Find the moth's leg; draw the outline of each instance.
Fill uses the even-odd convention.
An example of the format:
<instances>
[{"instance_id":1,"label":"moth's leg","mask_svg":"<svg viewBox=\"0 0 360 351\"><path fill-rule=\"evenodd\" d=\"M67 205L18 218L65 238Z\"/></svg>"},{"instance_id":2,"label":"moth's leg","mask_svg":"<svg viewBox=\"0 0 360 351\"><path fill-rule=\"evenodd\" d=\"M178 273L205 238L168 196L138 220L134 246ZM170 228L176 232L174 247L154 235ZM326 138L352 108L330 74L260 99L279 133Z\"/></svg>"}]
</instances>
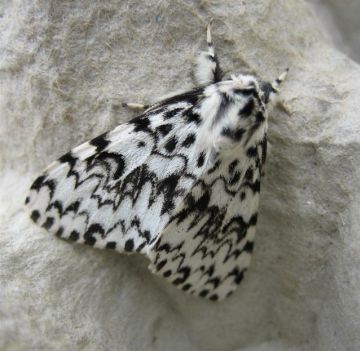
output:
<instances>
[{"instance_id":1,"label":"moth's leg","mask_svg":"<svg viewBox=\"0 0 360 351\"><path fill-rule=\"evenodd\" d=\"M207 51L201 52L197 58L196 66L195 71L195 76L197 83L201 85L214 83L220 81L222 78L222 73L218 59L215 52L212 40L211 31L211 23L209 23L207 27Z\"/></svg>"},{"instance_id":2,"label":"moth's leg","mask_svg":"<svg viewBox=\"0 0 360 351\"><path fill-rule=\"evenodd\" d=\"M122 106L129 109L136 111L143 111L149 108L150 106L151 105L147 105L135 103L122 103Z\"/></svg>"}]
</instances>

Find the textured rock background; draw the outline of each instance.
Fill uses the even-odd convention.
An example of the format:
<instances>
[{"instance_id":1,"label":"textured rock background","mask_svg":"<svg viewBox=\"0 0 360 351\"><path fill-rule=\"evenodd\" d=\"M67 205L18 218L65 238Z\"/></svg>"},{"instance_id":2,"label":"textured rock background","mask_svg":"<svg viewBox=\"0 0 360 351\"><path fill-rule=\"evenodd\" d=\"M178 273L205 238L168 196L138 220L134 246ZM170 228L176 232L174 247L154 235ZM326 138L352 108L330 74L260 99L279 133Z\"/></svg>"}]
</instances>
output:
<instances>
[{"instance_id":1,"label":"textured rock background","mask_svg":"<svg viewBox=\"0 0 360 351\"><path fill-rule=\"evenodd\" d=\"M359 189L360 167L360 68L347 55L360 62L359 38L360 26L353 12L359 8L358 1L346 0L347 6L339 6L335 0L302 2L293 0L226 1L72 1L1 1L0 6L0 158L1 164L0 217L0 350L262 350L360 350L360 193ZM187 296L147 271L147 263L142 257L121 255L68 244L53 237L31 224L22 209L25 193L35 175L47 164L77 144L132 117L120 107L122 101L151 101L164 94L191 86L190 68L196 51L205 44L204 28L210 17L214 18L213 39L224 67L236 72L245 67L270 80L289 65L292 69L283 88L282 102L272 115L269 134L271 146L262 193L261 212L253 264L237 293L223 303L217 304Z\"/></svg>"},{"instance_id":2,"label":"textured rock background","mask_svg":"<svg viewBox=\"0 0 360 351\"><path fill-rule=\"evenodd\" d=\"M360 1L356 0L344 0L340 1L336 0L305 0L313 7L315 16L321 20L324 26L324 35L331 41L341 50L357 62L360 62L360 23L359 19L360 9Z\"/></svg>"}]
</instances>

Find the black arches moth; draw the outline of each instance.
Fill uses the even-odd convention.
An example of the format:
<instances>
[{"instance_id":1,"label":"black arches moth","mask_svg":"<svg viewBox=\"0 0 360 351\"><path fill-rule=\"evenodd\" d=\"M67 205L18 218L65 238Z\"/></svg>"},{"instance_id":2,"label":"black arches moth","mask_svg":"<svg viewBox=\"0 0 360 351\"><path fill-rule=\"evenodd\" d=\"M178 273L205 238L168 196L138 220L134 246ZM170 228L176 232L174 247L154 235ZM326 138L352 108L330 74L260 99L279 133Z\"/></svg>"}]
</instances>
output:
<instances>
[{"instance_id":1,"label":"black arches moth","mask_svg":"<svg viewBox=\"0 0 360 351\"><path fill-rule=\"evenodd\" d=\"M161 275L183 291L212 300L222 300L236 289L250 263L253 248L259 199L261 172L266 156L267 108L287 72L271 83L262 82L252 75L241 74L224 80L214 50L208 25L207 36L207 50L199 55L196 68L198 87L149 106L139 106L145 110L138 117L75 148L50 165L33 183L25 202L31 218L34 222L60 237L99 248L107 248L127 253L138 252L150 258L152 272Z\"/></svg>"}]
</instances>

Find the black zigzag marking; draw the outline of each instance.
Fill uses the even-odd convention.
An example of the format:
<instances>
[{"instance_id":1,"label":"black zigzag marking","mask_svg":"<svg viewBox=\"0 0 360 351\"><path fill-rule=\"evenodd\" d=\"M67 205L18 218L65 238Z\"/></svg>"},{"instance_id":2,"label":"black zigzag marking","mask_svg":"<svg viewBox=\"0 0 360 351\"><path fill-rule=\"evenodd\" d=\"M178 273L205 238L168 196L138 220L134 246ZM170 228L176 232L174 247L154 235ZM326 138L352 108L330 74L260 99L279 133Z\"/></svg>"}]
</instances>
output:
<instances>
[{"instance_id":1,"label":"black zigzag marking","mask_svg":"<svg viewBox=\"0 0 360 351\"><path fill-rule=\"evenodd\" d=\"M227 168L221 168L221 159L216 160L206 174L212 174L210 182L207 177L198 180L193 187L195 196L191 192L186 196L183 207L170 219L170 223L175 223L190 234L195 245L189 253L187 245L186 252L183 248L183 243L174 246L164 237L155 244L156 255L154 263L157 270L166 277L172 277L171 282L183 290L191 293L195 293L214 301L218 300L217 289L229 279L236 285L242 281L246 267L235 268L226 275L217 276L214 272L214 266L205 266L191 267L191 257L201 258L200 262L215 262L217 255L226 253L221 262L215 264L231 264L232 260L237 260L244 254L251 255L255 243L246 239L249 229L257 224L257 215L255 211L247 222L240 214L227 218L227 205L219 206L211 203L211 199L217 195L213 193L214 185L219 182L222 186L223 192L229 196L229 201L238 197L245 200L246 194L246 189L252 189L253 197L260 190L259 171L260 161L266 152L266 141L265 139L258 145L248 147L249 166L246 171L239 169L239 160L235 159L227 163ZM188 281L191 274L201 271L201 276L207 278L202 288L197 292ZM175 269L173 262L177 262ZM212 259L207 261L208 256ZM232 188L236 183L236 188ZM168 267L172 267L170 272Z\"/></svg>"},{"instance_id":2,"label":"black zigzag marking","mask_svg":"<svg viewBox=\"0 0 360 351\"><path fill-rule=\"evenodd\" d=\"M83 185L92 184L88 190L90 199L95 200L98 209L104 206L111 206L113 211L117 210L122 203L129 198L134 206L145 186L150 185L150 195L148 201L148 208L159 198L163 199L161 214L168 213L173 210L175 200L184 193L184 189L178 187L180 178L185 178L195 179L195 176L188 171L188 158L183 154L170 155L164 154L159 148L159 137L153 133L149 116L141 115L130 122L134 127L134 131L147 133L153 139L153 147L151 155L159 158L159 162L179 160L178 164L184 164L178 173L169 175L163 178L159 177L149 169L145 163L137 167L127 174L125 174L127 166L124 156L117 152L112 151L110 143L107 138L109 133L104 133L88 142L96 148L95 153L80 163L75 155L71 151L60 158L58 162L69 165L65 179L73 179L74 192ZM105 238L120 226L125 239L130 229L137 229L138 237L144 239L136 246L131 238L126 239L124 247L125 251L140 251L155 239L148 230L141 228L140 222L138 218L133 219L130 226L126 226L124 220L120 220L105 230L102 223L92 223L89 211L85 209L80 210L82 198L76 199L65 207L64 202L57 198L53 198L57 183L44 174L33 183L32 189L38 192L44 187L48 188L51 199L48 204L45 212L54 211L61 222L62 217L71 213L78 218L82 217L85 225L84 242L89 245L95 245L97 237ZM177 139L173 135L165 146L166 152L172 152L177 146ZM166 124L158 128L159 133L164 136L172 130L172 124ZM50 229L54 222L54 217L46 217L41 222L45 228ZM75 241L79 240L81 234L74 230L66 235L69 239ZM182 113L185 108L178 108L168 113L168 117ZM35 209L32 213L32 220L38 221L41 213ZM187 148L194 142L195 134L190 134L186 143ZM61 224L57 230L57 236L65 236L64 228ZM112 242L108 242L105 246L111 249L117 248Z\"/></svg>"},{"instance_id":3,"label":"black zigzag marking","mask_svg":"<svg viewBox=\"0 0 360 351\"><path fill-rule=\"evenodd\" d=\"M56 181L53 179L49 179L48 176L44 175L42 175L35 180L30 189L38 192L44 187L48 188L50 197L51 200L53 198L56 186Z\"/></svg>"}]
</instances>

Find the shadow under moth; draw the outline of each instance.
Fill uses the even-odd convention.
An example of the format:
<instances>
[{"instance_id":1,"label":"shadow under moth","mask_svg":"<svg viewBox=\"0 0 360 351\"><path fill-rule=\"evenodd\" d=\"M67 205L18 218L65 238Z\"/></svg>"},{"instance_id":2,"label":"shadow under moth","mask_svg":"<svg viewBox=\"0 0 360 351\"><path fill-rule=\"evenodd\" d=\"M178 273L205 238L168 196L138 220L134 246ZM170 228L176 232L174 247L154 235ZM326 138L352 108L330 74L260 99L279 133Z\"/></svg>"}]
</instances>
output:
<instances>
[{"instance_id":1,"label":"shadow under moth","mask_svg":"<svg viewBox=\"0 0 360 351\"><path fill-rule=\"evenodd\" d=\"M267 107L278 91L278 87L285 78L287 71L272 83L264 82L252 75L239 74L224 79L211 40L210 25L207 31L207 50L198 56L195 75L198 86L192 90L167 98L150 106L131 104L127 106L144 109L139 116L73 149L48 166L32 185L25 202L32 221L60 237L98 248L107 248L123 253L139 252L150 260L150 271L164 277L185 292L215 301L224 299L236 289L250 263L256 227L261 175L266 156Z\"/></svg>"}]
</instances>

